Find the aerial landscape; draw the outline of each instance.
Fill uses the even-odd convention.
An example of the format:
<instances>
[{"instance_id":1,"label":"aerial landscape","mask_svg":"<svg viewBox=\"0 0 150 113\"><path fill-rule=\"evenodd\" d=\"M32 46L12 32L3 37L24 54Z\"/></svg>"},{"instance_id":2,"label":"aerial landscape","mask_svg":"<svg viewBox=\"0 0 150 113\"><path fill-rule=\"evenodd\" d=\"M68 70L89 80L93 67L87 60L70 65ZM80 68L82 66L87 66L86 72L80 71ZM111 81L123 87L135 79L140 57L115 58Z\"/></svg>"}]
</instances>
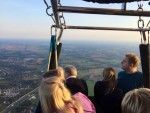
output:
<instances>
[{"instance_id":1,"label":"aerial landscape","mask_svg":"<svg viewBox=\"0 0 150 113\"><path fill-rule=\"evenodd\" d=\"M24 95L38 87L42 79L42 75L47 69L49 50L49 41L40 41L28 40L24 41L20 40L0 40L0 55L1 53L0 60L0 112L9 105ZM135 43L121 43L113 42L115 43L105 42L85 42L79 41L81 42L75 41L63 41L62 44L62 48L59 59L58 64L63 67L70 64L76 66L78 71L78 77L84 79L88 83L89 91L89 95L93 95L93 86L96 81L101 80L103 68L108 67L113 67L117 73L121 70L121 65L120 63L127 52L133 52L139 56L139 47L138 49L139 44ZM34 94L35 100L32 95L32 97L34 100L27 105L30 106L30 111L34 111L36 105L38 100L38 94L37 92ZM16 108L12 113L15 112ZM19 110L19 108L16 109Z\"/></svg>"},{"instance_id":2,"label":"aerial landscape","mask_svg":"<svg viewBox=\"0 0 150 113\"><path fill-rule=\"evenodd\" d=\"M93 96L94 94L94 86L96 82L102 80L103 76L102 75L103 69L107 67L112 67L116 73L116 77L121 70L121 63L126 53L133 53L140 58L139 45L142 44L149 44L149 32L150 28L149 11L148 13L150 2L147 0L137 0L117 1L109 0L112 2L101 0L103 3L99 3L100 0L12 0L0 0L0 11L1 17L0 26L0 113L34 113L35 110L39 102L39 91L38 93L39 86L43 78L42 75L47 72L49 59L50 41L52 36L56 36L56 40L60 39L62 46L58 61L58 66L64 67L68 65L74 65L77 69L77 77L85 80L88 86L88 97ZM141 71L141 63L137 70Z\"/></svg>"}]
</instances>

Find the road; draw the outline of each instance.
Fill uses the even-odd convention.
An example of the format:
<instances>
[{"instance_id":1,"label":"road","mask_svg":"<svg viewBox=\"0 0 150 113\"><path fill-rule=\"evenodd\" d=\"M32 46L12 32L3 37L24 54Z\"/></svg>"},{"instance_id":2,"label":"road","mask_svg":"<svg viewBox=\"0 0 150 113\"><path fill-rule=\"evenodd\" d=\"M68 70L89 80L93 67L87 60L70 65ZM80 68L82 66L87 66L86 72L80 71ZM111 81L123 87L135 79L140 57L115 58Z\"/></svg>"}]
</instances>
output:
<instances>
[{"instance_id":1,"label":"road","mask_svg":"<svg viewBox=\"0 0 150 113\"><path fill-rule=\"evenodd\" d=\"M38 88L39 87L36 88L30 92L21 97L17 100L5 108L1 113L8 113L13 109L18 106L24 101L32 97L35 92L37 92Z\"/></svg>"}]
</instances>

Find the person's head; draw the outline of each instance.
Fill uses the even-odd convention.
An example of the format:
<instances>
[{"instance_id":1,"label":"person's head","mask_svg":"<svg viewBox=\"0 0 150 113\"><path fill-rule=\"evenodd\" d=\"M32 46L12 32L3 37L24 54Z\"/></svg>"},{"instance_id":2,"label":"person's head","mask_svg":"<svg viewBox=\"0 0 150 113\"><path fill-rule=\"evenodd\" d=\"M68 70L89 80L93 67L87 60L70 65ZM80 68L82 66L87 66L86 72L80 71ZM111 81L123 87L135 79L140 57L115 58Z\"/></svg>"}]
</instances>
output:
<instances>
[{"instance_id":1,"label":"person's head","mask_svg":"<svg viewBox=\"0 0 150 113\"><path fill-rule=\"evenodd\" d=\"M121 63L122 65L122 69L126 71L127 72L131 73L137 71L138 65L139 67L140 59L138 58L139 57L131 53L129 53L125 55L125 57Z\"/></svg>"},{"instance_id":2,"label":"person's head","mask_svg":"<svg viewBox=\"0 0 150 113\"><path fill-rule=\"evenodd\" d=\"M72 98L71 94L68 89L64 86L64 83L63 83L61 78L57 76L53 76L51 77L45 78L43 79L39 88L39 94L41 106L44 113L53 113L59 111L63 112L64 113L71 113L70 109L67 106L67 104L71 103L72 104L77 108L80 110L78 111L82 110L82 108L79 102L78 104L78 101L76 101Z\"/></svg>"},{"instance_id":3,"label":"person's head","mask_svg":"<svg viewBox=\"0 0 150 113\"><path fill-rule=\"evenodd\" d=\"M108 93L112 91L113 89L114 87L115 89L116 83L116 74L114 69L110 67L104 69L102 75L103 73L103 81L107 81L108 83L108 87L106 91L106 93Z\"/></svg>"},{"instance_id":4,"label":"person's head","mask_svg":"<svg viewBox=\"0 0 150 113\"><path fill-rule=\"evenodd\" d=\"M146 88L138 88L140 89L135 89L131 91L130 91L127 93L126 94L122 101L121 105L122 109L122 113L150 113L150 106L149 108L150 102L150 89Z\"/></svg>"},{"instance_id":5,"label":"person's head","mask_svg":"<svg viewBox=\"0 0 150 113\"><path fill-rule=\"evenodd\" d=\"M75 66L71 65L68 65L64 68L65 72L65 76L66 78L70 76L75 76L76 78L77 74L77 70Z\"/></svg>"},{"instance_id":6,"label":"person's head","mask_svg":"<svg viewBox=\"0 0 150 113\"><path fill-rule=\"evenodd\" d=\"M44 74L43 73L43 78L47 78L50 77L57 76L63 79L65 79L64 75L64 71L62 67L57 67L59 68L50 70Z\"/></svg>"}]
</instances>

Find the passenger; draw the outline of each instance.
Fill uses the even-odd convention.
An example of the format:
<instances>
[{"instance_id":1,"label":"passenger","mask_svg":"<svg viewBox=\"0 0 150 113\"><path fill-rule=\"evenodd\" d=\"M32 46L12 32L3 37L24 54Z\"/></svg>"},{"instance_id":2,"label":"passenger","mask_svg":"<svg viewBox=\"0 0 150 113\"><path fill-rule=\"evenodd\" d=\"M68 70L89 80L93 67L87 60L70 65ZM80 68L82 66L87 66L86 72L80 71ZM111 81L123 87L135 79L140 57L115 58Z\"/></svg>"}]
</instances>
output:
<instances>
[{"instance_id":1,"label":"passenger","mask_svg":"<svg viewBox=\"0 0 150 113\"><path fill-rule=\"evenodd\" d=\"M136 55L129 53L125 55L125 57L121 63L122 64L122 68L124 71L119 72L118 75L118 87L122 89L124 93L125 93L136 88L138 88L143 87L144 83L144 79L142 73L137 70L139 69L137 69L139 65L140 61L140 60Z\"/></svg>"},{"instance_id":2,"label":"passenger","mask_svg":"<svg viewBox=\"0 0 150 113\"><path fill-rule=\"evenodd\" d=\"M126 93L125 97L124 97L121 105L122 109L122 113L150 113L150 106L149 108L150 102L150 89L146 88L138 88L140 89L135 89Z\"/></svg>"},{"instance_id":3,"label":"passenger","mask_svg":"<svg viewBox=\"0 0 150 113\"><path fill-rule=\"evenodd\" d=\"M80 92L86 95L87 97L88 95L88 87L85 81L82 79L77 78L77 70L73 65L69 65L64 68L65 72L66 84L67 88L71 91L72 94L74 94L78 92Z\"/></svg>"},{"instance_id":4,"label":"passenger","mask_svg":"<svg viewBox=\"0 0 150 113\"><path fill-rule=\"evenodd\" d=\"M62 80L65 80L64 71L62 67L58 67L58 69L53 69L49 71L44 74L43 73L43 78L46 78L56 76L60 77ZM58 70L60 71L57 71Z\"/></svg>"},{"instance_id":5,"label":"passenger","mask_svg":"<svg viewBox=\"0 0 150 113\"><path fill-rule=\"evenodd\" d=\"M61 80L61 79L55 76L56 77L50 77L43 80L39 88L39 95L42 109L44 113L83 113L83 109L81 105L76 99L72 97L68 89L64 87L64 85Z\"/></svg>"},{"instance_id":6,"label":"passenger","mask_svg":"<svg viewBox=\"0 0 150 113\"><path fill-rule=\"evenodd\" d=\"M63 71L58 69L57 68L56 73L51 73L51 77L45 78L43 79L41 84L39 88L39 93L40 101L43 112L44 113L79 113L87 113L91 112L92 113L96 113L95 110L94 106L88 98L83 94L79 92L75 94L72 96L69 90L66 88L64 83L63 82L62 75L64 75Z\"/></svg>"},{"instance_id":7,"label":"passenger","mask_svg":"<svg viewBox=\"0 0 150 113\"><path fill-rule=\"evenodd\" d=\"M57 71L56 69L51 70L47 72L43 75L43 79L46 78L55 76L60 77L60 80L61 78L63 83L65 81L64 72L63 68L62 67L58 67ZM39 101L37 106L34 112L35 113L43 113L41 108L41 104L40 101Z\"/></svg>"},{"instance_id":8,"label":"passenger","mask_svg":"<svg viewBox=\"0 0 150 113\"><path fill-rule=\"evenodd\" d=\"M121 103L123 96L123 92L122 90L117 88L116 85L116 74L114 69L112 68L105 68L103 71L103 80L101 81L97 81L94 87L94 93L95 101L101 106L103 111L105 112L103 113L121 113Z\"/></svg>"}]
</instances>

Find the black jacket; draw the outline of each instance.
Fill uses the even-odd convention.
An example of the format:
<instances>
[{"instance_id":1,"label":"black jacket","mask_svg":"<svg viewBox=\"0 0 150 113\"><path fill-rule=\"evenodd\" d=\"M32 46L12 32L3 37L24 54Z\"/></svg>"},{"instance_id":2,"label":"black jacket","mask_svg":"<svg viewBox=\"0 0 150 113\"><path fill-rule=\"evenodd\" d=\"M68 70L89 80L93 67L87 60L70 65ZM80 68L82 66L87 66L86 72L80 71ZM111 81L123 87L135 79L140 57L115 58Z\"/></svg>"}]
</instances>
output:
<instances>
[{"instance_id":1,"label":"black jacket","mask_svg":"<svg viewBox=\"0 0 150 113\"><path fill-rule=\"evenodd\" d=\"M77 78L68 78L66 81L66 86L70 91L73 95L78 92L80 92L86 95L87 97L88 95L88 87L85 80Z\"/></svg>"},{"instance_id":2,"label":"black jacket","mask_svg":"<svg viewBox=\"0 0 150 113\"><path fill-rule=\"evenodd\" d=\"M114 89L111 93L107 94L105 94L105 91L108 86L108 82L104 81L100 81L96 82L96 83L94 87L94 96L97 103L101 106L103 111L105 112L103 113L121 113L121 102L123 98L124 94L123 96L123 91L121 89L115 88Z\"/></svg>"}]
</instances>

